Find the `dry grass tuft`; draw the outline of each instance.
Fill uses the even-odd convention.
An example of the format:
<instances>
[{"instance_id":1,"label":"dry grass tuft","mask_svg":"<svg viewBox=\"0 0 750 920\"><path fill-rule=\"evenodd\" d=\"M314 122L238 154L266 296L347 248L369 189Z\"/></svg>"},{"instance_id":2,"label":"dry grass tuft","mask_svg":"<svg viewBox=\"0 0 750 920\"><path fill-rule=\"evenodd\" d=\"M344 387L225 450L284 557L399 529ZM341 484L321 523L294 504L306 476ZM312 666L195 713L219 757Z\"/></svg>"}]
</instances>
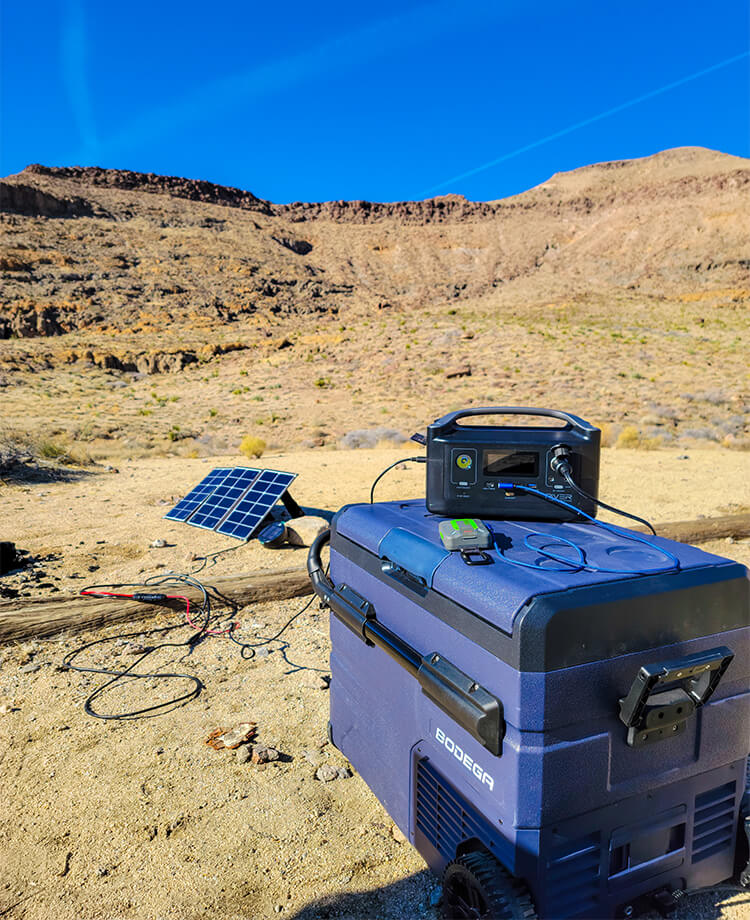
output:
<instances>
[{"instance_id":1,"label":"dry grass tuft","mask_svg":"<svg viewBox=\"0 0 750 920\"><path fill-rule=\"evenodd\" d=\"M266 442L262 439L256 436L246 435L240 443L239 449L242 454L249 458L260 458L266 448Z\"/></svg>"}]
</instances>

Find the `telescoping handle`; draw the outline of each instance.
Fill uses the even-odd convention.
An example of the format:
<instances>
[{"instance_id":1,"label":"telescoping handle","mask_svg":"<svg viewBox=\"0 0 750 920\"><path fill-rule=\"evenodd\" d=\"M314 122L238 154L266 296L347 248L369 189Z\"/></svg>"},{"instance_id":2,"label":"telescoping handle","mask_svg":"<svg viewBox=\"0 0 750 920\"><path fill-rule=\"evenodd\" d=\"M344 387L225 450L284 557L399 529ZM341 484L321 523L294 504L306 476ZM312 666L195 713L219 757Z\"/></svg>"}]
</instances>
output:
<instances>
[{"instance_id":1,"label":"telescoping handle","mask_svg":"<svg viewBox=\"0 0 750 920\"><path fill-rule=\"evenodd\" d=\"M597 430L594 426L577 416L558 410L529 407L473 407L450 413L435 421L429 427L430 432L434 435L446 434L456 429L458 420L465 417L492 415L512 415L537 416L555 418L566 422L566 428L575 429L587 435Z\"/></svg>"},{"instance_id":2,"label":"telescoping handle","mask_svg":"<svg viewBox=\"0 0 750 920\"><path fill-rule=\"evenodd\" d=\"M493 754L500 756L505 728L502 702L437 652L422 655L377 619L373 605L346 584L335 586L324 572L320 556L322 548L330 539L330 531L325 531L316 538L310 548L307 562L308 572L315 592L336 617L368 645L379 647L418 680L423 692L438 706Z\"/></svg>"}]
</instances>

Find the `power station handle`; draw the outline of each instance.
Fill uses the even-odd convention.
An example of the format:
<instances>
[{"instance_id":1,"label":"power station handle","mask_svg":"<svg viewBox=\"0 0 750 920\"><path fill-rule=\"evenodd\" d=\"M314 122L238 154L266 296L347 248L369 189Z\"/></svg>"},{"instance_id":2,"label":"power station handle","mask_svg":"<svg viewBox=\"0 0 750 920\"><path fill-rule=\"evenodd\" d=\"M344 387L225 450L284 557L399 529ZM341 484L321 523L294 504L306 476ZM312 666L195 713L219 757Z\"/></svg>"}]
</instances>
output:
<instances>
[{"instance_id":1,"label":"power station handle","mask_svg":"<svg viewBox=\"0 0 750 920\"><path fill-rule=\"evenodd\" d=\"M590 433L597 430L594 426L577 416L562 411L530 407L473 407L450 413L435 421L429 426L429 430L432 435L439 435L456 429L458 420L465 417L491 415L513 415L536 416L555 418L566 422L568 428L573 428L585 433Z\"/></svg>"},{"instance_id":2,"label":"power station handle","mask_svg":"<svg viewBox=\"0 0 750 920\"><path fill-rule=\"evenodd\" d=\"M330 531L325 531L316 538L309 550L307 563L308 571L315 592L339 620L368 644L379 647L419 681L423 692L444 711L493 754L500 756L505 727L502 703L484 688L442 656L434 652L423 656L396 634L378 620L373 605L346 584L334 585L323 570L320 554L322 548L330 539Z\"/></svg>"}]
</instances>

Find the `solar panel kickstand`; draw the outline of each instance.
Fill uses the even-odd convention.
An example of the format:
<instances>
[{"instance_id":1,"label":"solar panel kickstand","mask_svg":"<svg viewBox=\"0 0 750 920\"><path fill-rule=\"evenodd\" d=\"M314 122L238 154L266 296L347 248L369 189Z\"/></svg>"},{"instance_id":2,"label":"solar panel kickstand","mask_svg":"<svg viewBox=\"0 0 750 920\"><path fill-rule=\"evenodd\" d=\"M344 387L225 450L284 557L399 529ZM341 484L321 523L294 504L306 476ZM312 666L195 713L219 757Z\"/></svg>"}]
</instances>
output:
<instances>
[{"instance_id":1,"label":"solar panel kickstand","mask_svg":"<svg viewBox=\"0 0 750 920\"><path fill-rule=\"evenodd\" d=\"M285 491L281 497L282 502L287 511L293 519L296 518L303 517L305 513L291 496L288 491Z\"/></svg>"}]
</instances>

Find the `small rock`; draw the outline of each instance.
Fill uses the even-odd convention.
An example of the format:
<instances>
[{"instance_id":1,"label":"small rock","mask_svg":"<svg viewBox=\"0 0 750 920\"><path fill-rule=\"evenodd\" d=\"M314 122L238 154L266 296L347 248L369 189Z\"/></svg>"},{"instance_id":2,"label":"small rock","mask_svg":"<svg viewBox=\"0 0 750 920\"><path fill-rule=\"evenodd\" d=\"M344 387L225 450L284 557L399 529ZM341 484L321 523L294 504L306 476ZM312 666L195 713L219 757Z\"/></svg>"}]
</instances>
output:
<instances>
[{"instance_id":1,"label":"small rock","mask_svg":"<svg viewBox=\"0 0 750 920\"><path fill-rule=\"evenodd\" d=\"M286 525L288 538L288 543L293 546L310 546L317 536L329 528L329 523L325 518L309 515L289 520Z\"/></svg>"},{"instance_id":2,"label":"small rock","mask_svg":"<svg viewBox=\"0 0 750 920\"><path fill-rule=\"evenodd\" d=\"M263 764L279 760L280 755L279 751L271 747L263 747L259 746L253 750L251 758L254 764Z\"/></svg>"},{"instance_id":3,"label":"small rock","mask_svg":"<svg viewBox=\"0 0 750 920\"><path fill-rule=\"evenodd\" d=\"M239 723L239 724L232 729L220 735L218 741L222 743L224 747L231 749L235 749L245 742L249 740L255 732L255 723L247 722Z\"/></svg>"},{"instance_id":4,"label":"small rock","mask_svg":"<svg viewBox=\"0 0 750 920\"><path fill-rule=\"evenodd\" d=\"M28 674L33 673L41 669L41 665L33 662L22 666L18 669L20 673Z\"/></svg>"},{"instance_id":5,"label":"small rock","mask_svg":"<svg viewBox=\"0 0 750 920\"><path fill-rule=\"evenodd\" d=\"M465 364L454 368L446 372L445 376L449 379L472 376L472 372L471 367L467 364Z\"/></svg>"},{"instance_id":6,"label":"small rock","mask_svg":"<svg viewBox=\"0 0 750 920\"><path fill-rule=\"evenodd\" d=\"M108 874L108 869L105 867L101 866L97 868L96 873L98 877L106 877Z\"/></svg>"},{"instance_id":7,"label":"small rock","mask_svg":"<svg viewBox=\"0 0 750 920\"><path fill-rule=\"evenodd\" d=\"M340 777L339 769L330 764L324 764L319 767L315 774L315 778L322 782L330 782L343 777Z\"/></svg>"},{"instance_id":8,"label":"small rock","mask_svg":"<svg viewBox=\"0 0 750 920\"><path fill-rule=\"evenodd\" d=\"M266 658L272 651L267 648L261 648L255 651L255 658L261 659Z\"/></svg>"},{"instance_id":9,"label":"small rock","mask_svg":"<svg viewBox=\"0 0 750 920\"><path fill-rule=\"evenodd\" d=\"M0 704L0 714L7 714L13 711L13 705L6 703L2 703L4 704Z\"/></svg>"},{"instance_id":10,"label":"small rock","mask_svg":"<svg viewBox=\"0 0 750 920\"><path fill-rule=\"evenodd\" d=\"M252 746L240 746L236 751L236 758L239 764L244 764L251 760L253 752Z\"/></svg>"},{"instance_id":11,"label":"small rock","mask_svg":"<svg viewBox=\"0 0 750 920\"><path fill-rule=\"evenodd\" d=\"M338 778L345 779L350 778L352 775L351 771L346 767L342 767L337 770Z\"/></svg>"},{"instance_id":12,"label":"small rock","mask_svg":"<svg viewBox=\"0 0 750 920\"><path fill-rule=\"evenodd\" d=\"M150 544L150 548L162 548L166 546L166 541L160 538L153 540Z\"/></svg>"},{"instance_id":13,"label":"small rock","mask_svg":"<svg viewBox=\"0 0 750 920\"><path fill-rule=\"evenodd\" d=\"M405 836L395 823L391 827L391 834L393 838L397 843L402 844L407 842L407 838Z\"/></svg>"},{"instance_id":14,"label":"small rock","mask_svg":"<svg viewBox=\"0 0 750 920\"><path fill-rule=\"evenodd\" d=\"M302 755L306 761L316 767L320 765L321 761L321 757L319 753L315 751L309 750L303 750Z\"/></svg>"}]
</instances>

